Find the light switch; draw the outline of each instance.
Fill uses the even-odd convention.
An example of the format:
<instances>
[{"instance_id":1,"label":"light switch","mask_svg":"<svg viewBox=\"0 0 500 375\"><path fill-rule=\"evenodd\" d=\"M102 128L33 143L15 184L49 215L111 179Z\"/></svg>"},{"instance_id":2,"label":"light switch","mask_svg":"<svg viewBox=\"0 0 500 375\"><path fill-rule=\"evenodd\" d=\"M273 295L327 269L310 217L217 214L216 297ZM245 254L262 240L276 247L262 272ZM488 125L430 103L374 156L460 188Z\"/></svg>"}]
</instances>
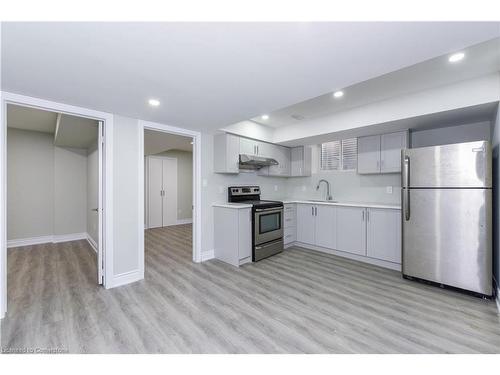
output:
<instances>
[{"instance_id":1,"label":"light switch","mask_svg":"<svg viewBox=\"0 0 500 375\"><path fill-rule=\"evenodd\" d=\"M202 185L203 187L207 187L208 183L207 179L203 179L202 181Z\"/></svg>"},{"instance_id":2,"label":"light switch","mask_svg":"<svg viewBox=\"0 0 500 375\"><path fill-rule=\"evenodd\" d=\"M388 194L392 194L393 192L393 187L391 186L386 186L386 193Z\"/></svg>"}]
</instances>

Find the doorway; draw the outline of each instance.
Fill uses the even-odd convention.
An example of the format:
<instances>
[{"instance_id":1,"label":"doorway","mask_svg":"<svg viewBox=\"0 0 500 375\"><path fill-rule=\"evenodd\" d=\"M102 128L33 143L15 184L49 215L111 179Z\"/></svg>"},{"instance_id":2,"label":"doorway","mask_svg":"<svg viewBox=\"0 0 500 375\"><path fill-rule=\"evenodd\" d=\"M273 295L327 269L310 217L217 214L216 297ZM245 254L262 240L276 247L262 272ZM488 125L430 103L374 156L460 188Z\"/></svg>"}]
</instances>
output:
<instances>
[{"instance_id":1,"label":"doorway","mask_svg":"<svg viewBox=\"0 0 500 375\"><path fill-rule=\"evenodd\" d=\"M144 177L140 189L140 200L143 205L144 223L142 234L146 234L145 238L146 246L148 241L148 236L158 236L161 232L164 238L157 238L157 243L163 243L181 240L184 253L194 262L202 262L201 247L201 161L200 153L201 133L161 124L143 121L139 122L143 130L140 142L140 151L144 161L139 167L139 175ZM147 246L142 253L147 256Z\"/></svg>"},{"instance_id":2,"label":"doorway","mask_svg":"<svg viewBox=\"0 0 500 375\"><path fill-rule=\"evenodd\" d=\"M105 228L111 228L112 216L112 201L107 199L111 192L110 178L105 173L112 164L112 133L113 117L108 114L77 107L9 93L1 92L0 121L0 139L2 146L0 157L1 196L0 203L2 222L0 229L0 318L4 317L7 310L7 271L8 267L7 248L45 244L59 244L74 241L92 248L94 261L96 262L95 273L91 276L95 283L106 285L110 262L104 258L112 259L112 237ZM47 121L45 129L28 129L29 115L43 114L56 120L50 125ZM8 133L12 133L18 142L12 149L14 157L8 160ZM21 126L10 126L16 111L24 116ZM37 177L30 187L22 183L31 177ZM42 161L35 155L38 151L46 157ZM41 189L49 192L43 200ZM16 168L17 161L21 163L24 168ZM49 169L38 168L38 162ZM34 147L29 146L30 140L36 142ZM96 191L91 195L89 185ZM26 209L18 210L24 204ZM49 161L52 156L52 167Z\"/></svg>"}]
</instances>

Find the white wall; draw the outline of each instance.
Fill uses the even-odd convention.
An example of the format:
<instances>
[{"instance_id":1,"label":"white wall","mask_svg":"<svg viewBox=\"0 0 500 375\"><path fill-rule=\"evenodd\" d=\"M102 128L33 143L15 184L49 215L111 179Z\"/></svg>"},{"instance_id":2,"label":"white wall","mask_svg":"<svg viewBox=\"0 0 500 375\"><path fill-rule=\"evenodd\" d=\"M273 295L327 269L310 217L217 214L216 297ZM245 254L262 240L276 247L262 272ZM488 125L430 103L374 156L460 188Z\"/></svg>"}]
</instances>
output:
<instances>
[{"instance_id":1,"label":"white wall","mask_svg":"<svg viewBox=\"0 0 500 375\"><path fill-rule=\"evenodd\" d=\"M86 233L87 197L87 159L86 150L81 149L54 147L52 134L8 128L8 149L7 161L8 169L8 182L7 213L8 240L30 238L34 237L82 233Z\"/></svg>"},{"instance_id":2,"label":"white wall","mask_svg":"<svg viewBox=\"0 0 500 375\"><path fill-rule=\"evenodd\" d=\"M98 175L99 171L98 166L98 151L97 144L95 144L88 149L87 158L87 233L97 245L98 241L98 213L92 210L98 207Z\"/></svg>"},{"instance_id":3,"label":"white wall","mask_svg":"<svg viewBox=\"0 0 500 375\"><path fill-rule=\"evenodd\" d=\"M114 222L113 226L114 246L113 272L116 283L121 282L119 277L141 272L139 245L139 235L138 230L139 226L143 227L143 214L139 210L139 181L143 179L138 175L138 163L143 163L143 157L139 157L139 142L143 130L139 127L138 120L114 115L113 134L113 186ZM142 275L133 275L127 282L140 278Z\"/></svg>"},{"instance_id":4,"label":"white wall","mask_svg":"<svg viewBox=\"0 0 500 375\"><path fill-rule=\"evenodd\" d=\"M414 131L410 132L411 144L412 148L419 147L433 146L440 145L484 140L490 140L491 136L490 124L489 120L484 122L465 124L434 129Z\"/></svg>"},{"instance_id":5,"label":"white wall","mask_svg":"<svg viewBox=\"0 0 500 375\"><path fill-rule=\"evenodd\" d=\"M499 287L500 281L500 107L497 107L497 111L492 121L492 126L491 139L493 151L493 259L494 267L493 269L498 288Z\"/></svg>"},{"instance_id":6,"label":"white wall","mask_svg":"<svg viewBox=\"0 0 500 375\"><path fill-rule=\"evenodd\" d=\"M54 229L54 157L53 134L14 129L8 128L7 133L7 240L30 238L42 236L53 235Z\"/></svg>"},{"instance_id":7,"label":"white wall","mask_svg":"<svg viewBox=\"0 0 500 375\"><path fill-rule=\"evenodd\" d=\"M54 147L54 235L60 235L78 233L86 233L87 225L87 150L85 149Z\"/></svg>"}]
</instances>

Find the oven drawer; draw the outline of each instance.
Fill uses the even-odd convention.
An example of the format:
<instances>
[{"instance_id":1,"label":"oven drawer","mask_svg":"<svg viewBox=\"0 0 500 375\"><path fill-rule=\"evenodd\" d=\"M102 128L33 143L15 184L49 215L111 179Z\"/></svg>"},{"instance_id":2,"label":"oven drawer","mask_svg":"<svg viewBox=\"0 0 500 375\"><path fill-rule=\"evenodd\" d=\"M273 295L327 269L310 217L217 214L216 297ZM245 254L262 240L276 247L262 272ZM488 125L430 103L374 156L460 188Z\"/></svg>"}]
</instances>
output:
<instances>
[{"instance_id":1,"label":"oven drawer","mask_svg":"<svg viewBox=\"0 0 500 375\"><path fill-rule=\"evenodd\" d=\"M284 229L284 243L285 245L296 241L296 227L289 227Z\"/></svg>"}]
</instances>

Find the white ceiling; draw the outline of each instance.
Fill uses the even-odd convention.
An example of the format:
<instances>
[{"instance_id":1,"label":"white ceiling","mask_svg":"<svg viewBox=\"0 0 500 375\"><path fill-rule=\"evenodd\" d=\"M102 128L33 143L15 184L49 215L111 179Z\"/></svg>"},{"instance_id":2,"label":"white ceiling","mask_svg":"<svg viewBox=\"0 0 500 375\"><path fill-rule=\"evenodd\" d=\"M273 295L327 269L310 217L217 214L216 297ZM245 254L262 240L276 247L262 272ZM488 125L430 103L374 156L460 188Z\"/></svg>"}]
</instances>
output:
<instances>
[{"instance_id":1,"label":"white ceiling","mask_svg":"<svg viewBox=\"0 0 500 375\"><path fill-rule=\"evenodd\" d=\"M145 155L152 155L171 150L176 150L187 151L192 152L192 138L161 132L150 130L145 130L144 135L144 151Z\"/></svg>"},{"instance_id":2,"label":"white ceiling","mask_svg":"<svg viewBox=\"0 0 500 375\"><path fill-rule=\"evenodd\" d=\"M274 128L297 124L302 121L329 115L363 105L388 99L392 97L420 91L461 81L493 73L500 70L500 37L461 50L465 53L466 58L458 63L452 64L448 62L449 53L379 77L347 87L343 88L344 96L339 99L333 97L332 92L270 113L268 119L264 120L259 116L251 119L251 121ZM298 115L303 118L297 119L293 117Z\"/></svg>"},{"instance_id":3,"label":"white ceiling","mask_svg":"<svg viewBox=\"0 0 500 375\"><path fill-rule=\"evenodd\" d=\"M60 117L59 124L57 127L54 144L61 147L89 148L95 145L98 137L98 124L96 120L63 114Z\"/></svg>"},{"instance_id":4,"label":"white ceiling","mask_svg":"<svg viewBox=\"0 0 500 375\"><path fill-rule=\"evenodd\" d=\"M4 23L2 30L2 89L8 91L198 130L216 129L322 95L489 39L500 36L500 23L453 22L365 23L301 23ZM162 104L157 108L150 108L146 102L149 97L158 98Z\"/></svg>"},{"instance_id":5,"label":"white ceiling","mask_svg":"<svg viewBox=\"0 0 500 375\"><path fill-rule=\"evenodd\" d=\"M7 123L8 127L25 130L42 132L47 133L54 133L56 127L57 113L42 110L38 109L8 104L7 107Z\"/></svg>"},{"instance_id":6,"label":"white ceiling","mask_svg":"<svg viewBox=\"0 0 500 375\"><path fill-rule=\"evenodd\" d=\"M7 127L31 131L35 131L54 134L54 145L61 147L88 148L95 144L98 136L98 125L96 120L52 112L44 110L9 104L7 107Z\"/></svg>"}]
</instances>

